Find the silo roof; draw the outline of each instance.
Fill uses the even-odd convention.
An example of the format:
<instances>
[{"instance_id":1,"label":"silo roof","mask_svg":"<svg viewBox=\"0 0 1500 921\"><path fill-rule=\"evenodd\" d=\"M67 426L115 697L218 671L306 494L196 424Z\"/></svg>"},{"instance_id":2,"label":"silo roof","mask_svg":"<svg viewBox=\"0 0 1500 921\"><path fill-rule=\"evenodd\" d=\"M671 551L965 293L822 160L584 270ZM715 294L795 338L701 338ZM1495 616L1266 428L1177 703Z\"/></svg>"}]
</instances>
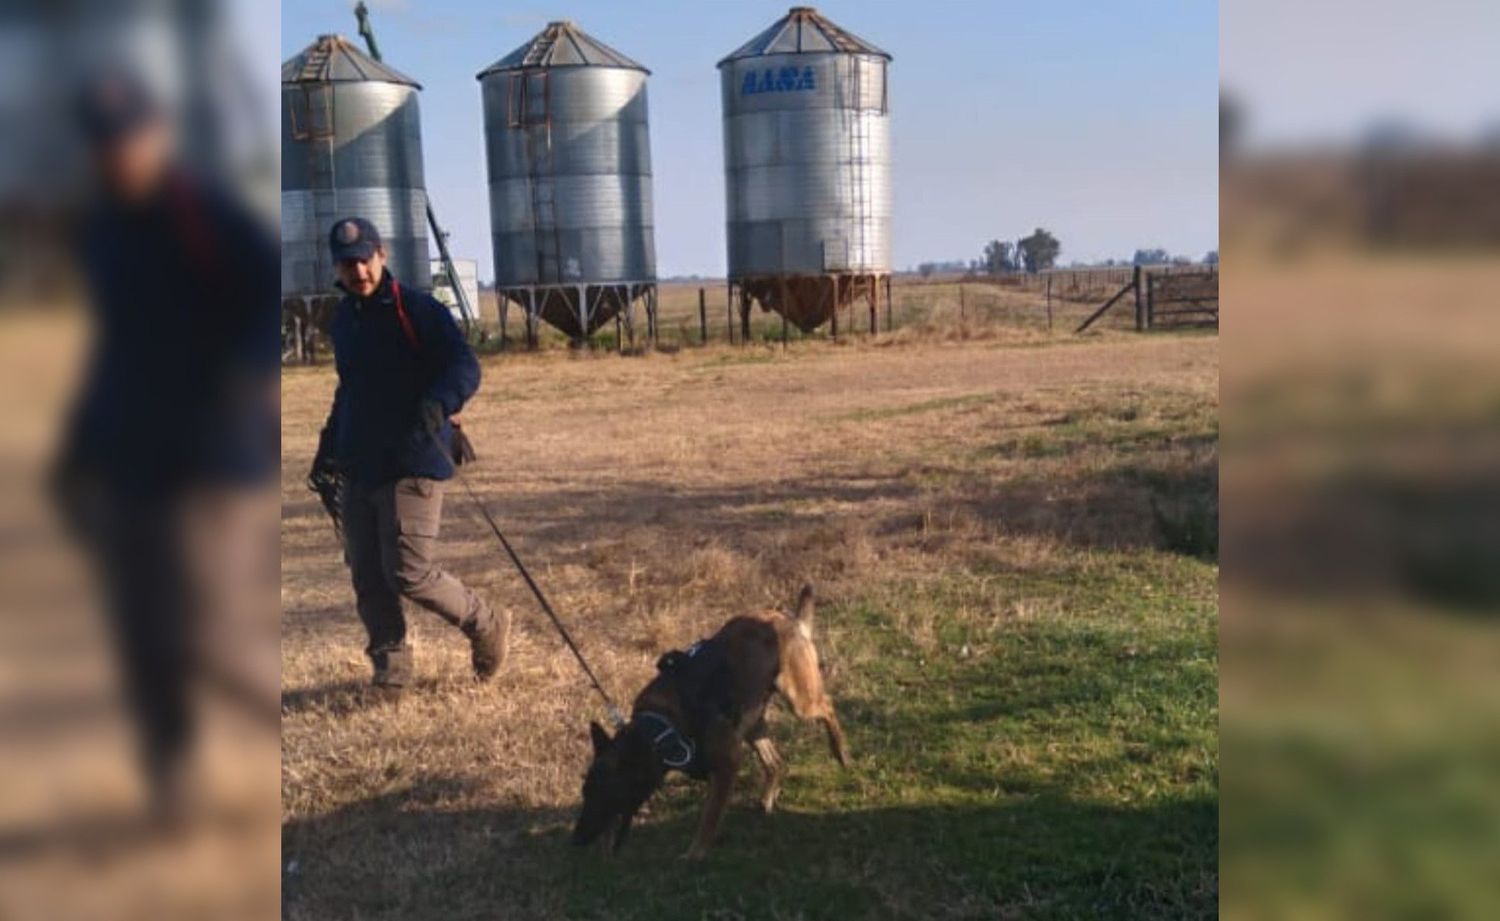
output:
<instances>
[{"instance_id":1,"label":"silo roof","mask_svg":"<svg viewBox=\"0 0 1500 921\"><path fill-rule=\"evenodd\" d=\"M835 24L811 6L797 6L790 9L788 13L754 38L720 61L719 66L734 60L759 56L802 53L836 53L877 55L891 60L890 54Z\"/></svg>"},{"instance_id":2,"label":"silo roof","mask_svg":"<svg viewBox=\"0 0 1500 921\"><path fill-rule=\"evenodd\" d=\"M295 56L282 64L282 84L358 82L382 82L408 85L421 90L421 85L411 78L363 53L353 42L341 35L325 34Z\"/></svg>"},{"instance_id":3,"label":"silo roof","mask_svg":"<svg viewBox=\"0 0 1500 921\"><path fill-rule=\"evenodd\" d=\"M500 71L542 68L593 66L632 69L650 73L645 67L585 33L572 20L558 20L550 23L533 38L479 73L478 78Z\"/></svg>"}]
</instances>

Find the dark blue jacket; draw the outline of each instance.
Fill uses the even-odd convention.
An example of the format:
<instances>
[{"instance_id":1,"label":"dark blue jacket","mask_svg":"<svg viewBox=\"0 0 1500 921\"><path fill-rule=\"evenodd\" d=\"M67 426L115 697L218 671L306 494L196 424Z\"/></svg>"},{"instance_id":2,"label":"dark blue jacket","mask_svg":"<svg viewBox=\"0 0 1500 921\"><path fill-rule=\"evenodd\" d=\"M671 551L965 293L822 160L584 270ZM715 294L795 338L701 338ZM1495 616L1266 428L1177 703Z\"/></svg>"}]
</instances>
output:
<instances>
[{"instance_id":1,"label":"dark blue jacket","mask_svg":"<svg viewBox=\"0 0 1500 921\"><path fill-rule=\"evenodd\" d=\"M398 321L392 276L387 272L369 299L347 294L336 308L332 323L332 338L339 381L328 423L336 458L353 482L370 488L402 477L450 478L454 471L451 456L452 426L445 420L438 438L444 449L438 447L419 425L419 407L424 398L438 400L448 417L457 413L480 386L480 365L448 309L429 295L402 287L401 297L418 343L414 345Z\"/></svg>"},{"instance_id":2,"label":"dark blue jacket","mask_svg":"<svg viewBox=\"0 0 1500 921\"><path fill-rule=\"evenodd\" d=\"M279 469L280 437L276 387L280 360L277 252L273 237L226 189L176 174L150 200L131 205L102 200L83 221L78 238L78 253L89 290L95 330L93 352L64 446L63 463L91 472L115 487L155 496L202 483L251 485L271 481Z\"/></svg>"}]
</instances>

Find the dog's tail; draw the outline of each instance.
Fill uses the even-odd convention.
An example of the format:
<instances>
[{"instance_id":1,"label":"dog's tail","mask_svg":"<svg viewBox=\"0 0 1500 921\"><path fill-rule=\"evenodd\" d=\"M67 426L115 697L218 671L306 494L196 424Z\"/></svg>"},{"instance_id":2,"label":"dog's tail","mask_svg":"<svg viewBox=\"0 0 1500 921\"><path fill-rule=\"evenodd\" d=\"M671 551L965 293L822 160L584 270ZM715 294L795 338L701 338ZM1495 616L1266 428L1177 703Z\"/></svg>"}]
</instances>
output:
<instances>
[{"instance_id":1,"label":"dog's tail","mask_svg":"<svg viewBox=\"0 0 1500 921\"><path fill-rule=\"evenodd\" d=\"M815 594L812 584L805 584L801 590L794 610L793 616L806 633L810 634L813 625L815 602Z\"/></svg>"}]
</instances>

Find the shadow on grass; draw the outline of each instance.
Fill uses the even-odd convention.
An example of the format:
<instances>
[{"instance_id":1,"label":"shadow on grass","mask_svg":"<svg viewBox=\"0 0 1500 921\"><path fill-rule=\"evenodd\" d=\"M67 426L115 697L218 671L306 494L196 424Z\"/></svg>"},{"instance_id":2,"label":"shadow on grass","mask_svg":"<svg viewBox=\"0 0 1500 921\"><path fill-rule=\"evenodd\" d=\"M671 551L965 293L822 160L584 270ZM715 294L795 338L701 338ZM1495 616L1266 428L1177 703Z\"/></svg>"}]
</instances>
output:
<instances>
[{"instance_id":1,"label":"shadow on grass","mask_svg":"<svg viewBox=\"0 0 1500 921\"><path fill-rule=\"evenodd\" d=\"M1007 534L1050 538L1085 549L1157 549L1205 559L1217 559L1217 454L1207 454L1190 464L1164 470L1144 463L1068 476L1001 479L975 476L971 470L934 465L904 474L799 481L762 488L707 489L674 488L655 481L616 482L600 488L562 487L524 496L480 493L491 513L526 543L544 548L553 564L592 564L597 553L591 546L624 539L643 528L656 528L697 541L718 540L750 556L763 557L774 547L813 538L816 526L853 518L851 512L821 511L829 508L861 509L856 520L873 535L900 541L928 537L930 526L959 514L959 519L990 525ZM454 494L449 498L445 533L475 538L482 525L464 497ZM486 551L460 559L459 566L499 564L499 554ZM925 514L936 507L945 514ZM914 480L932 481L927 488Z\"/></svg>"},{"instance_id":2,"label":"shadow on grass","mask_svg":"<svg viewBox=\"0 0 1500 921\"><path fill-rule=\"evenodd\" d=\"M429 807L449 793L452 781L439 780L349 806L326 816L287 824L283 833L283 915L289 918L608 918L612 919L799 918L1210 917L1217 913L1217 803L1211 799L1177 800L1130 808L1078 802L1048 794L1003 797L990 804L899 806L820 812L787 810L765 817L738 803L725 818L720 841L701 865L678 860L693 834L702 786L673 793L662 817L638 826L624 850L612 857L567 843L570 812L508 808L451 811Z\"/></svg>"},{"instance_id":3,"label":"shadow on grass","mask_svg":"<svg viewBox=\"0 0 1500 921\"><path fill-rule=\"evenodd\" d=\"M1193 460L1161 467L1150 457L1132 458L1129 463L1077 473L1040 476L979 475L965 466L933 462L913 469L776 483L765 487L690 488L654 480L615 481L594 487L559 480L553 489L510 495L503 486L478 488L481 498L526 559L595 569L608 560L610 545L643 541L649 555L653 539L684 550L717 544L776 569L817 564L838 567L841 543L865 533L887 544L910 545L940 555L952 536L943 529L971 523L1009 535L1046 538L1081 548L1116 550L1154 549L1214 561L1218 554L1218 498L1217 451L1196 450ZM441 554L441 563L464 577L479 571L511 568L456 484L446 499L444 543L478 542L480 550ZM293 612L300 625L354 622L347 604ZM330 542L316 571L321 578L346 579L336 548ZM323 514L317 503L286 504L284 518ZM798 571L793 579L825 580L838 572ZM1209 440L1194 445L1209 450Z\"/></svg>"},{"instance_id":4,"label":"shadow on grass","mask_svg":"<svg viewBox=\"0 0 1500 921\"><path fill-rule=\"evenodd\" d=\"M282 691L281 712L284 717L315 711L320 711L337 716L364 710L395 706L395 702L391 696L372 687L368 681L347 681L328 685ZM444 683L436 679L414 681L403 693L407 696L435 693L445 687Z\"/></svg>"}]
</instances>

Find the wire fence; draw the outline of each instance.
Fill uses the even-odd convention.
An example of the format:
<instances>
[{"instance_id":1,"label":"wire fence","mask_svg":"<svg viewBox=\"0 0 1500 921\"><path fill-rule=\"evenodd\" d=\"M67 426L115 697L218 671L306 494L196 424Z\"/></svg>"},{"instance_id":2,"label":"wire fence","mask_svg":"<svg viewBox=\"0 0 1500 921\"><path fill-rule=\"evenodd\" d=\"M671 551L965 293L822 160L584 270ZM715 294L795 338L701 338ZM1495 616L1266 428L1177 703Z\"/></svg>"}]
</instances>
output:
<instances>
[{"instance_id":1,"label":"wire fence","mask_svg":"<svg viewBox=\"0 0 1500 921\"><path fill-rule=\"evenodd\" d=\"M1120 330L1157 328L1173 325L1212 325L1217 323L1217 266L1155 266L1142 270L1139 298L1133 289L1137 273L1134 266L1074 269L992 276L895 276L888 301L880 299L876 326L880 334L903 333L907 336L964 337L1009 330L1065 334L1081 327ZM659 284L656 349L674 350L718 344L744 344L738 312L723 281ZM784 323L781 316L752 305L749 342L765 344L835 339L832 323L807 333ZM477 342L484 352L525 350L528 346L512 322L508 342L499 336L498 300L492 290L481 292ZM581 345L592 350L638 351L654 345L647 340L645 319L638 305L633 338L622 323L610 322ZM839 311L838 339L870 336L869 307L862 299ZM541 349L580 347L562 332L540 323L537 347ZM299 359L326 357L326 349L315 349L312 355L299 354ZM296 327L305 331L307 320L300 320Z\"/></svg>"}]
</instances>

